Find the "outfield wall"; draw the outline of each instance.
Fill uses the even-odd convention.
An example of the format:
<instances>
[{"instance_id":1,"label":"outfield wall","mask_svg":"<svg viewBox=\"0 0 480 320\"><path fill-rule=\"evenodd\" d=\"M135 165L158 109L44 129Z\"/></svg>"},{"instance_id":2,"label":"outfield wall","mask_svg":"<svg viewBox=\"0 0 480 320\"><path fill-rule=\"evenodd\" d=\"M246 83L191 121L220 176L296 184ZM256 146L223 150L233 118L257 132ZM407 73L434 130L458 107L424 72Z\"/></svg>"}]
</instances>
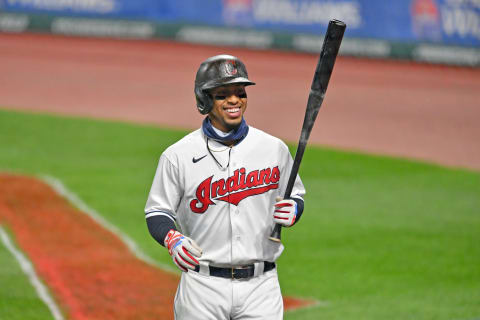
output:
<instances>
[{"instance_id":1,"label":"outfield wall","mask_svg":"<svg viewBox=\"0 0 480 320\"><path fill-rule=\"evenodd\" d=\"M405 59L459 65L480 66L480 0L344 0L340 1L304 0L134 0L0 0L0 30L6 32L19 32L28 31L72 35L147 39L163 38L196 43L282 49L309 52L320 52L323 35L330 19L336 18L347 22L347 29L340 53L346 55Z\"/></svg>"}]
</instances>

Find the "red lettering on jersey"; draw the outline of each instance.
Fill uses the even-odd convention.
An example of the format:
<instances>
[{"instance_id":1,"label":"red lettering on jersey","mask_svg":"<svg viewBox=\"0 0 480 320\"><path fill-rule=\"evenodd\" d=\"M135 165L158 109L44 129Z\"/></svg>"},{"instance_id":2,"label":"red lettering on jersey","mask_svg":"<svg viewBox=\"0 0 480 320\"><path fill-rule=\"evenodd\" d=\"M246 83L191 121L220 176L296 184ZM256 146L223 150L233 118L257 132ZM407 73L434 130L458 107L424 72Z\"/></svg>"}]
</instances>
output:
<instances>
[{"instance_id":1,"label":"red lettering on jersey","mask_svg":"<svg viewBox=\"0 0 480 320\"><path fill-rule=\"evenodd\" d=\"M247 187L250 188L257 186L262 183L259 179L258 176L259 172L258 170L254 170L248 174L246 179L247 183Z\"/></svg>"},{"instance_id":2,"label":"red lettering on jersey","mask_svg":"<svg viewBox=\"0 0 480 320\"><path fill-rule=\"evenodd\" d=\"M269 184L270 182L270 177L271 170L272 169L268 168L260 171L260 178L259 180L263 182L265 184Z\"/></svg>"},{"instance_id":3,"label":"red lettering on jersey","mask_svg":"<svg viewBox=\"0 0 480 320\"><path fill-rule=\"evenodd\" d=\"M264 193L272 189L276 189L278 188L278 184L270 184L272 185L264 186L264 187L248 189L244 191L235 193L216 199L217 200L219 200L231 203L231 204L238 205L239 202L247 197Z\"/></svg>"},{"instance_id":4,"label":"red lettering on jersey","mask_svg":"<svg viewBox=\"0 0 480 320\"><path fill-rule=\"evenodd\" d=\"M210 199L210 191L211 181L213 177L213 175L205 180L197 187L196 194L196 199L192 200L190 203L190 207L193 212L198 213L202 213L206 211L209 206L210 205L215 203ZM201 206L197 205L201 204Z\"/></svg>"},{"instance_id":5,"label":"red lettering on jersey","mask_svg":"<svg viewBox=\"0 0 480 320\"><path fill-rule=\"evenodd\" d=\"M217 194L221 196L227 194L227 189L225 185L225 180L223 179L221 179L217 181L212 183L211 192L212 199L217 197Z\"/></svg>"},{"instance_id":6,"label":"red lettering on jersey","mask_svg":"<svg viewBox=\"0 0 480 320\"><path fill-rule=\"evenodd\" d=\"M238 181L239 181L239 171L238 169L234 171L234 175L228 178L227 181L228 192L234 192L239 190L240 188Z\"/></svg>"},{"instance_id":7,"label":"red lettering on jersey","mask_svg":"<svg viewBox=\"0 0 480 320\"><path fill-rule=\"evenodd\" d=\"M199 184L196 191L196 198L190 201L190 207L193 212L200 214L204 213L210 205L215 204L214 200L224 201L232 204L237 205L245 198L265 193L273 189L277 189L280 178L280 172L277 165L276 167L259 170L254 170L246 174L245 168L235 170L233 175L226 179L222 179L212 182L213 175Z\"/></svg>"},{"instance_id":8,"label":"red lettering on jersey","mask_svg":"<svg viewBox=\"0 0 480 320\"><path fill-rule=\"evenodd\" d=\"M246 172L245 168L242 167L240 170L240 174L239 187L240 189L244 189L247 188L246 183Z\"/></svg>"},{"instance_id":9,"label":"red lettering on jersey","mask_svg":"<svg viewBox=\"0 0 480 320\"><path fill-rule=\"evenodd\" d=\"M280 172L277 165L277 167L274 167L272 170L271 176L269 178L271 183L278 183L280 179Z\"/></svg>"}]
</instances>

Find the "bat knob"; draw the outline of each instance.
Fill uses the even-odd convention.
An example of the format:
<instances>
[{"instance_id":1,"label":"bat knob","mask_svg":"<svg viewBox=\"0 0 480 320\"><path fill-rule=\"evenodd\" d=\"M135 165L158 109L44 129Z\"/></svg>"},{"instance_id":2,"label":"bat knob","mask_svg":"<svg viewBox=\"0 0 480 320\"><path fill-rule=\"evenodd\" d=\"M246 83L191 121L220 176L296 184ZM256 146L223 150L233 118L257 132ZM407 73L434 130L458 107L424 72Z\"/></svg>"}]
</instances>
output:
<instances>
[{"instance_id":1,"label":"bat knob","mask_svg":"<svg viewBox=\"0 0 480 320\"><path fill-rule=\"evenodd\" d=\"M269 238L269 240L280 243L281 241L281 229L282 229L281 225L277 224L276 224Z\"/></svg>"}]
</instances>

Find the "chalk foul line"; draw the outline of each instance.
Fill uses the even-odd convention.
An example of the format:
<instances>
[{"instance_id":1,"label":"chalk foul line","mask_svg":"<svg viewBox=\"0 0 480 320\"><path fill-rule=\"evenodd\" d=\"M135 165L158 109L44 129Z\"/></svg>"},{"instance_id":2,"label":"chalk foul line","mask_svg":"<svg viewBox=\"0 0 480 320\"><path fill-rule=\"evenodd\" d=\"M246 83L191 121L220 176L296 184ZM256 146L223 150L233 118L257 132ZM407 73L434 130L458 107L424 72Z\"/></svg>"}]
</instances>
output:
<instances>
[{"instance_id":1,"label":"chalk foul line","mask_svg":"<svg viewBox=\"0 0 480 320\"><path fill-rule=\"evenodd\" d=\"M77 208L91 217L95 221L103 227L111 232L119 238L137 258L151 265L159 268L165 271L177 274L176 270L172 267L168 265L160 263L149 256L139 247L135 241L117 227L108 221L100 214L97 211L90 207L84 202L74 193L67 188L60 180L54 177L46 175L41 175L40 177L59 194L68 200Z\"/></svg>"},{"instance_id":2,"label":"chalk foul line","mask_svg":"<svg viewBox=\"0 0 480 320\"><path fill-rule=\"evenodd\" d=\"M30 282L36 291L41 300L44 302L49 309L54 319L55 320L65 320L59 308L50 294L48 290L39 278L36 273L32 265L26 256L23 255L16 247L6 231L0 225L0 237L3 244L12 255L16 259L22 270L27 276Z\"/></svg>"}]
</instances>

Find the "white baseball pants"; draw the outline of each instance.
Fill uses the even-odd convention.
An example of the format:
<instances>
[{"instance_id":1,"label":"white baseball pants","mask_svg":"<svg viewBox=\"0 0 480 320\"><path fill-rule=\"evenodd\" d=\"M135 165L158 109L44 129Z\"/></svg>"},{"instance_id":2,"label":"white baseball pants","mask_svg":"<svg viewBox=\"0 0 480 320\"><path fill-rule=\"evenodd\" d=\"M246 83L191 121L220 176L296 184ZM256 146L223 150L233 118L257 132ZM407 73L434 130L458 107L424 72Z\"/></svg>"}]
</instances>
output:
<instances>
[{"instance_id":1,"label":"white baseball pants","mask_svg":"<svg viewBox=\"0 0 480 320\"><path fill-rule=\"evenodd\" d=\"M283 319L283 303L276 268L261 275L247 279L235 280L205 275L192 271L182 273L181 279L176 293L174 305L175 320L240 320L245 319L279 320Z\"/></svg>"}]
</instances>

